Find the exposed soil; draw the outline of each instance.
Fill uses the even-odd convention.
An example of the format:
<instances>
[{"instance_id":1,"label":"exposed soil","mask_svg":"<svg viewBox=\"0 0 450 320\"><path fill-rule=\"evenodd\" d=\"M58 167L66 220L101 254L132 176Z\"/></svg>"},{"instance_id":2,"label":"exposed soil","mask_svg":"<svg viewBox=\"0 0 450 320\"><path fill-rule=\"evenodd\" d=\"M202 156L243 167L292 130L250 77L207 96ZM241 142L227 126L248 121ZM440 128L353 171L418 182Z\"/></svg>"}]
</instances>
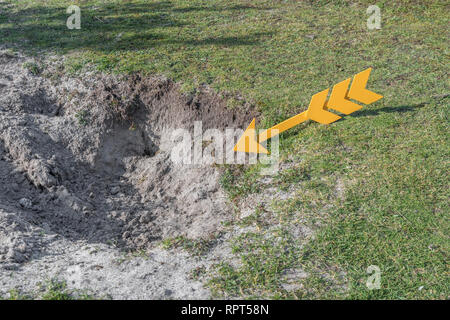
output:
<instances>
[{"instance_id":1,"label":"exposed soil","mask_svg":"<svg viewBox=\"0 0 450 320\"><path fill-rule=\"evenodd\" d=\"M218 183L220 172L213 166L176 166L170 159L170 142L164 139L173 128L192 128L195 120L202 120L204 129L244 128L255 115L248 106L231 110L226 108L226 103L206 87L200 88L196 94L190 96L180 93L179 85L163 77L142 77L136 75L125 78L88 73L82 77L70 78L59 73L61 61L49 62L37 76L29 71L24 63L36 61L4 50L0 54L0 269L19 269L24 263L33 259L41 259L50 252L55 239L94 244L111 244L124 249L148 249L155 240L182 235L191 238L208 237L220 230L221 223L232 216L227 204L226 198Z\"/></svg>"}]
</instances>

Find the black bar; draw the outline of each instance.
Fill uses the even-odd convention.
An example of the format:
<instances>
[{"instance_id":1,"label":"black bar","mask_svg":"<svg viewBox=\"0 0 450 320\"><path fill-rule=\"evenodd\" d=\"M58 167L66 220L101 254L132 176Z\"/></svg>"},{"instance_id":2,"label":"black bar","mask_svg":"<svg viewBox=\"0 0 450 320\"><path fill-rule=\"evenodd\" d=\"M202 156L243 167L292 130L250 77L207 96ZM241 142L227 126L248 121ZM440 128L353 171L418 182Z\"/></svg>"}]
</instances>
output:
<instances>
[{"instance_id":1,"label":"black bar","mask_svg":"<svg viewBox=\"0 0 450 320\"><path fill-rule=\"evenodd\" d=\"M406 312L422 311L425 304L433 304L434 312L436 306L448 306L447 301L353 301L348 300L340 301L326 301L322 300L314 301L270 300L191 300L187 301L181 300L156 300L152 301L0 301L0 310L4 316L9 310L17 317L23 312L29 312L35 309L42 308L45 314L49 313L53 315L77 317L92 317L94 308L98 315L103 318L110 314L121 317L125 320L144 319L165 319L169 320L186 319L305 319L329 316L331 312L334 317L341 315L346 316L359 314L364 318L370 313L370 317L379 316L386 317L391 311L392 307L400 307L402 314Z\"/></svg>"}]
</instances>

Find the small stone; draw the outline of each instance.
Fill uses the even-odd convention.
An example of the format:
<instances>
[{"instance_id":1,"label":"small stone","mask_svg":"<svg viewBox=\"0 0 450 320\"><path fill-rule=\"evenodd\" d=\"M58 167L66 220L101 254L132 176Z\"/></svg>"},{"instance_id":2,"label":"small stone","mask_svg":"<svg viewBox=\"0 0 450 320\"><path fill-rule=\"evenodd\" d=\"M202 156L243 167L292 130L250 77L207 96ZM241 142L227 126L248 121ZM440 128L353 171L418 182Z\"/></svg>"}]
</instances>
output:
<instances>
[{"instance_id":1,"label":"small stone","mask_svg":"<svg viewBox=\"0 0 450 320\"><path fill-rule=\"evenodd\" d=\"M131 237L131 233L129 231L125 231L122 236L123 239L127 239Z\"/></svg>"},{"instance_id":2,"label":"small stone","mask_svg":"<svg viewBox=\"0 0 450 320\"><path fill-rule=\"evenodd\" d=\"M142 214L140 218L139 217L139 222L143 224L146 224L152 221L153 217L151 213L147 212L143 214Z\"/></svg>"},{"instance_id":3,"label":"small stone","mask_svg":"<svg viewBox=\"0 0 450 320\"><path fill-rule=\"evenodd\" d=\"M26 198L21 198L19 201L19 203L23 208L30 209L32 208L32 201L30 199Z\"/></svg>"},{"instance_id":4,"label":"small stone","mask_svg":"<svg viewBox=\"0 0 450 320\"><path fill-rule=\"evenodd\" d=\"M120 188L119 186L114 186L116 187L112 187L110 190L110 192L112 195L116 195L118 192L119 194Z\"/></svg>"},{"instance_id":5,"label":"small stone","mask_svg":"<svg viewBox=\"0 0 450 320\"><path fill-rule=\"evenodd\" d=\"M90 209L86 206L83 206L82 211L83 214L89 214L90 213Z\"/></svg>"},{"instance_id":6,"label":"small stone","mask_svg":"<svg viewBox=\"0 0 450 320\"><path fill-rule=\"evenodd\" d=\"M166 289L164 293L165 296L171 296L173 293L174 292L168 289Z\"/></svg>"}]
</instances>

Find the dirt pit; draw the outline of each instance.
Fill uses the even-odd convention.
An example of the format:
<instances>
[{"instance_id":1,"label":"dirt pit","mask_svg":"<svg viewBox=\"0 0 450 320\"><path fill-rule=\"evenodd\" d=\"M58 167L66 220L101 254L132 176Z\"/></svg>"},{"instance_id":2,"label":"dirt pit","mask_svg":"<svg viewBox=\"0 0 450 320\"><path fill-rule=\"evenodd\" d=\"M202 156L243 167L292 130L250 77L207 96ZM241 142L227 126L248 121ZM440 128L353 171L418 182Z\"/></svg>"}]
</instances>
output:
<instances>
[{"instance_id":1,"label":"dirt pit","mask_svg":"<svg viewBox=\"0 0 450 320\"><path fill-rule=\"evenodd\" d=\"M255 115L248 107L228 110L224 101L205 87L190 96L181 93L177 84L163 77L144 78L137 75L122 78L89 73L82 77L70 78L60 74L61 61L47 62L45 67L29 68L35 61L3 49L0 53L0 267L11 270L32 259L42 257L57 235L72 241L82 240L89 243L113 244L123 249L148 249L157 240L169 237L207 238L220 230L221 223L230 219L232 215L225 196L218 183L220 174L216 166L176 165L170 159L170 143L165 139L174 128L192 129L194 121L202 121L204 129L245 128Z\"/></svg>"}]
</instances>

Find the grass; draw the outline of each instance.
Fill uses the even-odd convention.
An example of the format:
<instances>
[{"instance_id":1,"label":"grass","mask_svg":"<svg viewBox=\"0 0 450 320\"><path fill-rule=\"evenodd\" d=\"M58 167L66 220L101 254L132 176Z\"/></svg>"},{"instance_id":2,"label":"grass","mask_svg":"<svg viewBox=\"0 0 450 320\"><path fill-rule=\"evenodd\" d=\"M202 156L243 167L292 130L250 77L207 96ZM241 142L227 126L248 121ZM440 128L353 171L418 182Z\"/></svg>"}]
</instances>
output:
<instances>
[{"instance_id":1,"label":"grass","mask_svg":"<svg viewBox=\"0 0 450 320\"><path fill-rule=\"evenodd\" d=\"M50 279L45 283L41 284L39 289L35 292L31 293L23 293L16 289L11 290L8 297L4 299L11 300L75 300L92 300L93 297L85 293L74 291L76 290L69 290L65 282L54 279Z\"/></svg>"},{"instance_id":2,"label":"grass","mask_svg":"<svg viewBox=\"0 0 450 320\"><path fill-rule=\"evenodd\" d=\"M220 183L221 186L225 191L230 199L230 200L234 201L244 197L249 194L254 193L261 191L260 187L257 180L255 179L258 175L262 164L257 164L259 165L254 165L249 168L242 165L223 165L223 172L221 176Z\"/></svg>"},{"instance_id":3,"label":"grass","mask_svg":"<svg viewBox=\"0 0 450 320\"><path fill-rule=\"evenodd\" d=\"M28 62L26 63L24 63L23 67L28 70L28 71L34 75L39 75L41 73L41 69L36 63Z\"/></svg>"},{"instance_id":4,"label":"grass","mask_svg":"<svg viewBox=\"0 0 450 320\"><path fill-rule=\"evenodd\" d=\"M383 95L383 99L329 126L307 122L281 135L281 156L297 165L276 177L274 184L281 192L293 188L297 190L289 199L273 203L264 217L275 224L261 223L261 217L238 223L258 226L258 230L244 233L233 242L234 251L243 261L238 269L224 262L218 265L209 284L218 296L293 298L384 299L449 299L448 239L449 91L448 3L437 0L424 2L412 0L390 1L217 1L75 1L82 8L81 30L69 30L64 26L68 16L64 11L73 1L49 1L23 0L0 3L0 39L8 46L36 54L47 51L67 55L66 71L75 74L88 66L107 72L124 73L138 72L163 74L182 83L184 91L191 92L201 84L208 84L226 97L242 96L262 112L259 127L268 127L304 110L312 95L371 66L370 89ZM257 180L257 168L225 168L222 184L232 200L237 201L245 195L265 192ZM289 268L304 268L310 276L298 280L299 290L284 290L282 275ZM291 227L307 221L317 232L307 244L292 236ZM381 30L368 30L366 10L371 3L381 7L382 25ZM368 290L365 284L368 265L378 265L382 272L380 290ZM230 107L243 101L230 98Z\"/></svg>"},{"instance_id":5,"label":"grass","mask_svg":"<svg viewBox=\"0 0 450 320\"><path fill-rule=\"evenodd\" d=\"M217 237L212 235L209 239L191 239L181 236L177 237L164 239L161 244L164 249L182 248L193 255L198 256L203 255L208 252L210 248L214 245Z\"/></svg>"},{"instance_id":6,"label":"grass","mask_svg":"<svg viewBox=\"0 0 450 320\"><path fill-rule=\"evenodd\" d=\"M82 110L75 114L76 119L77 119L80 126L84 126L87 125L89 117L89 112L85 110Z\"/></svg>"}]
</instances>

